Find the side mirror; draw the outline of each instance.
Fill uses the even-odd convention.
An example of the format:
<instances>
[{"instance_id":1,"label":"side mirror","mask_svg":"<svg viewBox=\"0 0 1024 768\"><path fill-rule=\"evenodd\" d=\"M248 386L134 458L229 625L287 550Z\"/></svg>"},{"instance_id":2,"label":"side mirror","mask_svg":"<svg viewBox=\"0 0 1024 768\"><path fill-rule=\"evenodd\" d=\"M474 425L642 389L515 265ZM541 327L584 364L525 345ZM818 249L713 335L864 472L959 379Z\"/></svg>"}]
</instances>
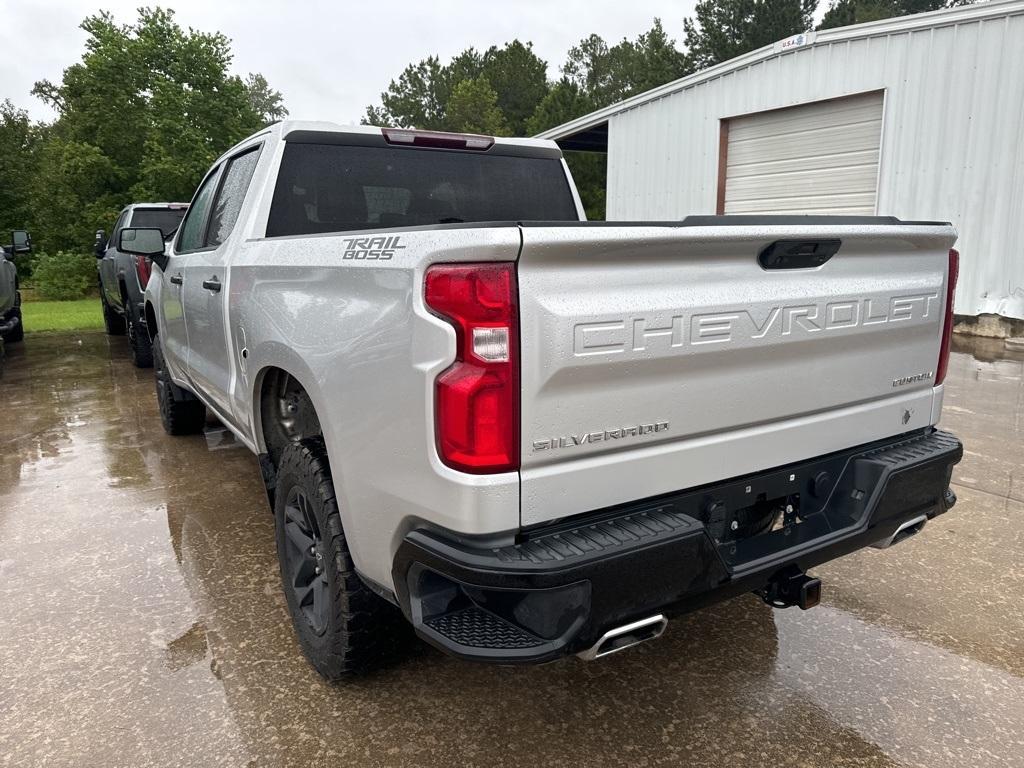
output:
<instances>
[{"instance_id":1,"label":"side mirror","mask_svg":"<svg viewBox=\"0 0 1024 768\"><path fill-rule=\"evenodd\" d=\"M126 228L121 230L117 247L122 252L149 258L163 270L167 267L169 258L165 253L165 245L162 230L158 228Z\"/></svg>"},{"instance_id":2,"label":"side mirror","mask_svg":"<svg viewBox=\"0 0 1024 768\"><path fill-rule=\"evenodd\" d=\"M97 258L103 258L105 254L108 242L104 229L100 229L95 232L94 251Z\"/></svg>"},{"instance_id":3,"label":"side mirror","mask_svg":"<svg viewBox=\"0 0 1024 768\"><path fill-rule=\"evenodd\" d=\"M30 234L26 231L22 230L16 230L12 232L12 244L13 242L12 254L19 254L31 252L32 247Z\"/></svg>"}]
</instances>

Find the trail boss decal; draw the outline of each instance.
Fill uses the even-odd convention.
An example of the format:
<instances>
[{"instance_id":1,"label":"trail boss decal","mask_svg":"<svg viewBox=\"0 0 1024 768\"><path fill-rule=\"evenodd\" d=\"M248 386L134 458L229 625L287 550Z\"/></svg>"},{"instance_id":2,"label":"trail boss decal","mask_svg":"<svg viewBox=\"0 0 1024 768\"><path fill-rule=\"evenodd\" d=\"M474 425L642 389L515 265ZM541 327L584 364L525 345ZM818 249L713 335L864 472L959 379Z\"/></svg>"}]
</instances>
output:
<instances>
[{"instance_id":1,"label":"trail boss decal","mask_svg":"<svg viewBox=\"0 0 1024 768\"><path fill-rule=\"evenodd\" d=\"M343 259L366 260L389 260L393 258L397 249L405 249L405 245L400 244L400 236L392 236L390 237L375 237L351 238L346 240L346 249L343 254Z\"/></svg>"}]
</instances>

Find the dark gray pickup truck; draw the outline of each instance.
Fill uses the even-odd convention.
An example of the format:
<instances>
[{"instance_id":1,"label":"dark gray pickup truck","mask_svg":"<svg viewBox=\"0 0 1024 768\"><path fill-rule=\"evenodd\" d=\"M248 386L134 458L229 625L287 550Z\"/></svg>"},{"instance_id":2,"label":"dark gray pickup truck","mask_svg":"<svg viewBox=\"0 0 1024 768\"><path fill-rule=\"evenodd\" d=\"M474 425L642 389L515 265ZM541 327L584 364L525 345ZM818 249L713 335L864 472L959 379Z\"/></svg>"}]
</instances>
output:
<instances>
[{"instance_id":1,"label":"dark gray pickup truck","mask_svg":"<svg viewBox=\"0 0 1024 768\"><path fill-rule=\"evenodd\" d=\"M153 362L150 337L146 329L143 296L150 273L151 259L121 252L117 247L119 232L126 227L161 229L166 240L174 235L188 208L188 203L137 203L126 206L120 213L108 241L104 230L97 230L95 243L100 293L106 331L110 335L128 335L132 360L137 367L150 368Z\"/></svg>"}]
</instances>

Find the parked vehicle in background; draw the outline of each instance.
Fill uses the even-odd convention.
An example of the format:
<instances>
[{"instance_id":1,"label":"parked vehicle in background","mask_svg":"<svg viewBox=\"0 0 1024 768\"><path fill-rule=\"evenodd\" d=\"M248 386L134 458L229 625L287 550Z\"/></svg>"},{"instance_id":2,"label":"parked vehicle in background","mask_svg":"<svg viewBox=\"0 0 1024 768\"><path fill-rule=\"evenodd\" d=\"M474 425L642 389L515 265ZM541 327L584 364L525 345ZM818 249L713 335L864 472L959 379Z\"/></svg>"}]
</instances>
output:
<instances>
[{"instance_id":1,"label":"parked vehicle in background","mask_svg":"<svg viewBox=\"0 0 1024 768\"><path fill-rule=\"evenodd\" d=\"M331 679L371 668L394 653L411 626L420 637L456 657L499 663L538 663L571 653L593 660L660 635L669 616L752 590L776 607L816 605L821 587L807 569L868 545L887 546L915 534L955 503L949 477L963 450L956 437L936 430L948 357L957 262L951 225L880 217L699 216L666 223L587 223L560 150L553 142L286 121L256 134L223 155L205 177L170 249L159 230L130 228L120 232L121 249L154 259L145 308L155 356L157 396L164 429L172 435L200 431L208 408L258 457L273 510L284 592L301 645L318 672Z\"/></svg>"},{"instance_id":2,"label":"parked vehicle in background","mask_svg":"<svg viewBox=\"0 0 1024 768\"><path fill-rule=\"evenodd\" d=\"M11 243L2 247L2 255L0 255L0 337L7 343L21 342L24 332L22 321L21 300L17 270L13 260L16 255L31 252L31 238L28 232L23 230L16 230L11 233Z\"/></svg>"},{"instance_id":3,"label":"parked vehicle in background","mask_svg":"<svg viewBox=\"0 0 1024 768\"><path fill-rule=\"evenodd\" d=\"M146 368L152 366L152 352L144 311L143 294L150 275L151 259L121 252L117 247L119 233L126 227L158 228L166 239L173 237L189 205L185 203L136 203L127 206L120 212L109 240L103 230L97 230L94 247L98 262L98 275L101 300L106 331L110 335L123 335L127 333L133 363L138 367Z\"/></svg>"}]
</instances>

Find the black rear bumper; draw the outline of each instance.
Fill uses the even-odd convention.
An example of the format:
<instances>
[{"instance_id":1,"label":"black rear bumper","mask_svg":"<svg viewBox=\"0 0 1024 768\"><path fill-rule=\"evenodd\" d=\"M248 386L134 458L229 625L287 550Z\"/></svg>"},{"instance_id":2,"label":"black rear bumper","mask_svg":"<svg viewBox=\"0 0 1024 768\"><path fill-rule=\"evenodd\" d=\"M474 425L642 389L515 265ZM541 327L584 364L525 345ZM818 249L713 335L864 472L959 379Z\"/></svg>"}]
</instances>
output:
<instances>
[{"instance_id":1,"label":"black rear bumper","mask_svg":"<svg viewBox=\"0 0 1024 768\"><path fill-rule=\"evenodd\" d=\"M407 535L396 555L393 572L399 603L421 637L442 650L462 658L503 663L540 663L590 647L609 629L660 613L671 617L745 592L762 589L782 574L809 568L894 536L900 526L915 518L939 516L956 502L948 486L953 466L962 458L962 444L950 433L928 430L754 475L613 508L524 532L516 544L499 548L473 547L436 531L416 530ZM750 531L752 510L762 511L781 499L799 507L766 532Z\"/></svg>"}]
</instances>

